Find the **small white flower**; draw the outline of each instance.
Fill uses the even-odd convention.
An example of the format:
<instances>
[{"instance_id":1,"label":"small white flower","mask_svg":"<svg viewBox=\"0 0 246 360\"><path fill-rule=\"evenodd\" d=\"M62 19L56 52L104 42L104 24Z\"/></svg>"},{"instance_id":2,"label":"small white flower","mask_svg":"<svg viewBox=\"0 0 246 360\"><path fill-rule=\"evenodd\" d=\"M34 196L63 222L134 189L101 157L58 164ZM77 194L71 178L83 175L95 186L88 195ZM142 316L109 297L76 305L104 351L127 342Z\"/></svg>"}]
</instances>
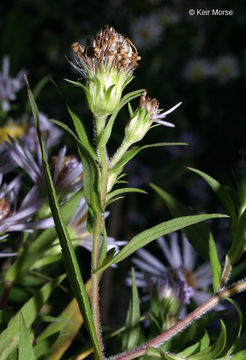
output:
<instances>
[{"instance_id":1,"label":"small white flower","mask_svg":"<svg viewBox=\"0 0 246 360\"><path fill-rule=\"evenodd\" d=\"M229 81L229 80L238 78L240 75L239 61L233 56L231 55L225 55L217 58L214 65L214 74L222 83L225 82Z\"/></svg>"},{"instance_id":2,"label":"small white flower","mask_svg":"<svg viewBox=\"0 0 246 360\"><path fill-rule=\"evenodd\" d=\"M211 64L208 60L204 58L205 59L194 59L189 61L185 66L183 70L183 75L188 81L195 82L213 75L213 68Z\"/></svg>"},{"instance_id":3,"label":"small white flower","mask_svg":"<svg viewBox=\"0 0 246 360\"><path fill-rule=\"evenodd\" d=\"M133 23L131 27L131 31L132 39L135 45L140 49L149 49L154 47L160 43L163 31L163 27L160 23L159 21L159 17L155 14L150 14L152 15L145 16L141 16Z\"/></svg>"}]
</instances>

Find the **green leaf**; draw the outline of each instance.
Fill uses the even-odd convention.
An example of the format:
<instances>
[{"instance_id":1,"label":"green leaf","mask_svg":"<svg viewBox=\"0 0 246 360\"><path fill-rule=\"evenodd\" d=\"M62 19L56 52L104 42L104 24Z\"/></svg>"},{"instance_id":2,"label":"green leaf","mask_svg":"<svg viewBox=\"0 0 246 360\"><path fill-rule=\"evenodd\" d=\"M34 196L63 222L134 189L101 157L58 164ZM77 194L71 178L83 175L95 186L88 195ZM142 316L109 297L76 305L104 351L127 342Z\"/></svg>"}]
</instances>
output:
<instances>
[{"instance_id":1,"label":"green leaf","mask_svg":"<svg viewBox=\"0 0 246 360\"><path fill-rule=\"evenodd\" d=\"M215 293L218 289L219 284L220 282L222 271L222 269L221 264L219 260L217 251L216 247L212 233L210 233L209 242L209 254L211 269L213 276L213 288Z\"/></svg>"},{"instance_id":2,"label":"green leaf","mask_svg":"<svg viewBox=\"0 0 246 360\"><path fill-rule=\"evenodd\" d=\"M220 319L221 326L221 330L218 338L214 344L208 348L195 355L191 355L190 359L195 360L209 360L214 359L220 355L224 349L226 344L226 328L223 321L221 320Z\"/></svg>"},{"instance_id":3,"label":"green leaf","mask_svg":"<svg viewBox=\"0 0 246 360\"><path fill-rule=\"evenodd\" d=\"M33 110L33 114L36 122L38 135L42 156L44 172L48 193L50 206L54 221L56 226L56 230L59 238L65 265L70 283L77 300L81 312L92 340L99 359L101 359L99 342L98 341L92 315L90 304L82 277L72 243L70 238L61 213L50 171L46 156L45 148L40 128L37 106L29 86L28 87L28 94L31 104Z\"/></svg>"},{"instance_id":4,"label":"green leaf","mask_svg":"<svg viewBox=\"0 0 246 360\"><path fill-rule=\"evenodd\" d=\"M240 218L236 233L232 240L232 244L230 249L229 250L227 255L229 259L231 264L233 264L239 260L246 249L246 208Z\"/></svg>"},{"instance_id":5,"label":"green leaf","mask_svg":"<svg viewBox=\"0 0 246 360\"><path fill-rule=\"evenodd\" d=\"M162 223L144 231L132 238L126 246L122 248L118 254L108 263L104 264L104 266L98 268L96 272L99 272L105 269L114 263L117 263L123 260L138 250L159 237L183 228L197 223L203 221L214 218L226 217L226 215L218 214L202 214L200 215L186 216L173 219L173 220L166 221Z\"/></svg>"},{"instance_id":6,"label":"green leaf","mask_svg":"<svg viewBox=\"0 0 246 360\"><path fill-rule=\"evenodd\" d=\"M135 146L131 149L126 152L122 158L118 161L116 165L112 167L111 171L113 172L117 170L119 170L128 162L139 152L147 148L150 148L164 146L172 146L187 145L187 143L179 142L175 142L177 143L158 143L141 146Z\"/></svg>"},{"instance_id":7,"label":"green leaf","mask_svg":"<svg viewBox=\"0 0 246 360\"><path fill-rule=\"evenodd\" d=\"M20 333L19 340L19 345L18 360L34 360L36 359L34 355L33 349L31 345L31 341L29 332L26 326L25 321L21 312L20 311L19 322L19 329Z\"/></svg>"},{"instance_id":8,"label":"green leaf","mask_svg":"<svg viewBox=\"0 0 246 360\"><path fill-rule=\"evenodd\" d=\"M39 358L48 360L48 358L53 352L53 346L59 336L59 331L37 342L34 348L34 353L36 357L36 358L41 359Z\"/></svg>"},{"instance_id":9,"label":"green leaf","mask_svg":"<svg viewBox=\"0 0 246 360\"><path fill-rule=\"evenodd\" d=\"M84 140L82 140L76 136L76 134L65 124L59 121L55 120L51 120L49 121L57 125L62 128L69 134L73 137L77 144L79 148L83 149L82 150L82 152L85 148L94 161L98 161L98 158L94 150L89 143L88 143ZM74 118L76 118L76 116L74 113ZM79 125L76 126L79 127ZM79 122L79 119L78 120ZM86 136L85 137L86 139Z\"/></svg>"},{"instance_id":10,"label":"green leaf","mask_svg":"<svg viewBox=\"0 0 246 360\"><path fill-rule=\"evenodd\" d=\"M74 297L58 317L63 319L63 322L55 323L50 324L38 337L36 340L36 345L34 349L35 352L41 348L45 351L44 347L46 343L50 342L52 336L56 336L56 338L50 346L53 351L45 357L45 360L56 360L60 359L66 350L68 349L83 323L83 319L80 312L76 298ZM90 293L91 281L88 281L85 286L88 294Z\"/></svg>"},{"instance_id":11,"label":"green leaf","mask_svg":"<svg viewBox=\"0 0 246 360\"><path fill-rule=\"evenodd\" d=\"M208 348L210 341L209 337L207 333L207 331L205 331L205 333L203 337L199 341L194 344L190 346L181 352L177 354L180 356L184 356L186 357L194 354L195 353L202 351Z\"/></svg>"},{"instance_id":12,"label":"green leaf","mask_svg":"<svg viewBox=\"0 0 246 360\"><path fill-rule=\"evenodd\" d=\"M209 260L209 244L210 230L208 225L204 223L198 224L182 231L196 251L198 252L200 256L206 260ZM151 188L163 199L166 205L171 213L174 217L186 215L193 215L193 212L188 208L174 198L162 189L155 185L150 183Z\"/></svg>"},{"instance_id":13,"label":"green leaf","mask_svg":"<svg viewBox=\"0 0 246 360\"><path fill-rule=\"evenodd\" d=\"M91 208L95 211L100 211L100 198L98 190L98 185L97 180L99 176L98 173L98 168L96 162L98 159L94 151L86 141L82 143L73 132L73 131L64 124L58 121L54 120L52 122L60 126L66 130L70 135L72 135L76 142L78 147L78 151L82 162L83 168L83 182L84 194L86 201ZM74 114L73 120L76 116ZM76 125L78 129L78 127L80 126ZM74 121L75 124L75 119Z\"/></svg>"},{"instance_id":14,"label":"green leaf","mask_svg":"<svg viewBox=\"0 0 246 360\"><path fill-rule=\"evenodd\" d=\"M246 356L246 350L242 350L244 351L240 351L239 353L233 355L229 358L227 359L230 360L245 360Z\"/></svg>"},{"instance_id":15,"label":"green leaf","mask_svg":"<svg viewBox=\"0 0 246 360\"><path fill-rule=\"evenodd\" d=\"M203 317L192 323L190 327L179 333L162 345L161 347L164 351L173 352L182 352L186 344L190 344L195 342L199 340L203 334L205 329L216 319L220 318L221 316L225 314L225 311L220 311L218 312L215 311L208 313ZM206 345L209 341L209 339L205 340L205 345L201 345L201 351L208 347Z\"/></svg>"},{"instance_id":16,"label":"green leaf","mask_svg":"<svg viewBox=\"0 0 246 360\"><path fill-rule=\"evenodd\" d=\"M92 102L92 98L89 91L86 86L79 82L77 82L67 79L64 80L66 81L77 86L82 88L86 96L88 104L91 104Z\"/></svg>"},{"instance_id":17,"label":"green leaf","mask_svg":"<svg viewBox=\"0 0 246 360\"><path fill-rule=\"evenodd\" d=\"M219 199L223 205L228 215L230 216L229 223L231 225L232 233L233 234L237 226L237 216L236 211L233 200L227 187L226 187L222 185L216 180L210 176L200 170L189 167L188 168L189 170L201 176L210 186L216 194Z\"/></svg>"},{"instance_id":18,"label":"green leaf","mask_svg":"<svg viewBox=\"0 0 246 360\"><path fill-rule=\"evenodd\" d=\"M143 190L136 188L131 188L127 187L129 188L123 188L115 190L107 194L106 198L106 202L110 201L113 198L120 195L125 193L134 192L138 193L147 194L147 192Z\"/></svg>"},{"instance_id":19,"label":"green leaf","mask_svg":"<svg viewBox=\"0 0 246 360\"><path fill-rule=\"evenodd\" d=\"M241 341L241 336L243 321L242 311L241 310L237 303L232 299L230 298L225 299L230 302L235 308L237 312L239 319L239 326L236 338L233 342L233 344L227 352L228 356L229 355L234 352L235 352L238 347L238 343L239 345Z\"/></svg>"},{"instance_id":20,"label":"green leaf","mask_svg":"<svg viewBox=\"0 0 246 360\"><path fill-rule=\"evenodd\" d=\"M139 338L140 334L140 326L139 328L140 320L140 310L138 292L136 285L136 283L134 270L132 267L132 293L128 311L127 314L125 326L126 330L123 336L122 343L122 350L124 351L128 351L138 345Z\"/></svg>"},{"instance_id":21,"label":"green leaf","mask_svg":"<svg viewBox=\"0 0 246 360\"><path fill-rule=\"evenodd\" d=\"M124 96L121 100L119 105L115 111L113 113L109 119L105 128L98 140L98 147L104 147L107 143L111 135L114 122L118 114L118 113L124 105L135 98L141 96L144 91L144 89L140 89L129 93Z\"/></svg>"},{"instance_id":22,"label":"green leaf","mask_svg":"<svg viewBox=\"0 0 246 360\"><path fill-rule=\"evenodd\" d=\"M52 292L57 286L65 277L65 275L62 275L43 286L40 290L36 292L34 296L24 304L20 310L10 321L7 328L0 334L0 360L4 360L8 358L11 353L15 350L18 345L19 341L19 329L20 313L24 317L27 329L28 327L29 329L38 315L40 310L43 305L48 299Z\"/></svg>"},{"instance_id":23,"label":"green leaf","mask_svg":"<svg viewBox=\"0 0 246 360\"><path fill-rule=\"evenodd\" d=\"M24 277L36 262L44 253L47 250L51 247L52 243L57 237L57 233L55 228L50 228L42 231L40 235L24 248L23 252L19 254L17 259L7 271L5 275L5 281L13 283L17 282L23 279ZM66 204L62 207L61 212L66 225L70 220L77 207L82 196L82 191L79 191L72 196Z\"/></svg>"}]
</instances>

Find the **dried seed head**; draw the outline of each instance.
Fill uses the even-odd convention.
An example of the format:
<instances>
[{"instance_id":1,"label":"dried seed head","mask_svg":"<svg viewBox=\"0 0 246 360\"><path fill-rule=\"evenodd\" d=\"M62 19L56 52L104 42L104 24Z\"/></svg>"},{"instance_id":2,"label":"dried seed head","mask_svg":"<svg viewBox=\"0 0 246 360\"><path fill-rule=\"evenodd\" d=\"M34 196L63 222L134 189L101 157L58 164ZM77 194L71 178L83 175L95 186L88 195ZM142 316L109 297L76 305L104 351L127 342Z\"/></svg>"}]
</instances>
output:
<instances>
[{"instance_id":1,"label":"dried seed head","mask_svg":"<svg viewBox=\"0 0 246 360\"><path fill-rule=\"evenodd\" d=\"M105 26L104 30L99 31L93 40L89 39L87 40L87 44L84 46L76 42L71 45L76 62L76 67L86 76L88 70L94 75L95 75L97 68L107 67L109 71L113 68L115 68L119 71L130 73L138 66L138 62L141 58L138 53L136 48L129 38L127 38L115 31L114 27Z\"/></svg>"}]
</instances>

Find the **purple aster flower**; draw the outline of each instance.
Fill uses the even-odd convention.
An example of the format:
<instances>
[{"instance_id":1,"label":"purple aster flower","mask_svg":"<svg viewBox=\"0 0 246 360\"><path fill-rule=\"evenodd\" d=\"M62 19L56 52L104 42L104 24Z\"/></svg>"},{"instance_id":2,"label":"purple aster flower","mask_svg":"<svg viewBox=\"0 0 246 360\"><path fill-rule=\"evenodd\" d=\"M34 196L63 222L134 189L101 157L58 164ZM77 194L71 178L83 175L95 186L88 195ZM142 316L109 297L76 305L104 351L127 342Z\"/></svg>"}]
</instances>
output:
<instances>
[{"instance_id":1,"label":"purple aster flower","mask_svg":"<svg viewBox=\"0 0 246 360\"><path fill-rule=\"evenodd\" d=\"M83 196L78 207L72 217L67 227L70 234L72 238L78 245L82 246L91 252L92 251L93 241L92 234L89 233L87 229L88 206ZM126 244L126 241L117 241L111 237L107 237L107 251L114 247L118 252L120 246ZM107 211L105 215L106 218L109 214Z\"/></svg>"},{"instance_id":2,"label":"purple aster flower","mask_svg":"<svg viewBox=\"0 0 246 360\"><path fill-rule=\"evenodd\" d=\"M23 78L25 71L23 70L20 71L15 78L10 77L9 74L9 58L8 56L4 56L2 63L2 72L0 72L0 101L2 108L5 112L9 111L10 107L9 101L12 101L16 99L16 93L22 88L24 83Z\"/></svg>"},{"instance_id":3,"label":"purple aster flower","mask_svg":"<svg viewBox=\"0 0 246 360\"><path fill-rule=\"evenodd\" d=\"M42 159L40 148L37 148L36 158L23 138L18 141L20 142L12 141L9 145L9 152L12 158L18 166L22 168L31 178L35 184L31 191L32 197L32 201L41 201L42 204L47 201L47 195L46 184L43 170ZM82 164L73 156L66 156L66 145L59 151L58 155L51 158L51 170L53 181L59 195L63 198L74 191L78 191L82 186Z\"/></svg>"},{"instance_id":4,"label":"purple aster flower","mask_svg":"<svg viewBox=\"0 0 246 360\"><path fill-rule=\"evenodd\" d=\"M30 128L27 121L21 124L13 121L7 123L4 127L0 128L0 172L7 173L13 170L17 165L11 153L11 148L10 143L18 139L18 141L22 140L22 144L25 144L25 148L28 148L30 152L36 153L39 148L39 142L36 127L33 119L32 118ZM58 127L54 125L48 120L47 116L40 112L39 115L41 132L45 140L45 144L47 149L58 144L60 140L63 133ZM4 142L4 140L8 140Z\"/></svg>"},{"instance_id":5,"label":"purple aster flower","mask_svg":"<svg viewBox=\"0 0 246 360\"><path fill-rule=\"evenodd\" d=\"M140 270L135 272L137 286L143 288L144 291L151 292L155 286L160 298L173 296L178 299L181 305L185 305L189 304L192 298L197 304L200 304L207 300L210 296L206 291L212 283L212 276L209 263L204 263L196 269L196 254L186 238L182 237L182 251L179 245L177 232L170 235L170 244L169 246L167 240L162 237L157 240L159 246L167 264L166 266L158 259L145 249L142 249L137 252L138 257L133 258L132 262ZM131 283L130 277L126 279L127 284Z\"/></svg>"},{"instance_id":6,"label":"purple aster flower","mask_svg":"<svg viewBox=\"0 0 246 360\"><path fill-rule=\"evenodd\" d=\"M21 186L21 175L19 175L13 180L8 184L4 183L2 185L2 175L0 172L0 187L1 185L0 194L0 238L1 240L7 237L9 232L18 231L26 231L37 227L38 223L34 224L35 223L29 223L35 213L40 207L40 201L32 201L34 200L32 191L29 192L24 199L19 207L17 207L17 199Z\"/></svg>"}]
</instances>

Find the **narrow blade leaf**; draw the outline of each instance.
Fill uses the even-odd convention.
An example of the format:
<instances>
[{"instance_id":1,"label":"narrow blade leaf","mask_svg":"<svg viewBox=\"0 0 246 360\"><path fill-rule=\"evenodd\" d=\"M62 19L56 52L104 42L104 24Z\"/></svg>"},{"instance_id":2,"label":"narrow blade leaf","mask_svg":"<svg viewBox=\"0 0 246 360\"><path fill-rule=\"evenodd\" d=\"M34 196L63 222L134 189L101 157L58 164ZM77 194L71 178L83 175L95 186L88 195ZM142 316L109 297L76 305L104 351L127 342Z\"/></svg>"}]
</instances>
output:
<instances>
[{"instance_id":1,"label":"narrow blade leaf","mask_svg":"<svg viewBox=\"0 0 246 360\"><path fill-rule=\"evenodd\" d=\"M98 269L97 272L104 270L108 267L112 265L113 263L117 263L123 260L134 253L134 252L138 250L159 237L178 230L182 229L186 227L209 219L216 218L226 217L226 215L218 214L204 214L200 215L187 216L176 218L172 220L166 221L162 223L144 231L132 238L128 244L108 263Z\"/></svg>"}]
</instances>

